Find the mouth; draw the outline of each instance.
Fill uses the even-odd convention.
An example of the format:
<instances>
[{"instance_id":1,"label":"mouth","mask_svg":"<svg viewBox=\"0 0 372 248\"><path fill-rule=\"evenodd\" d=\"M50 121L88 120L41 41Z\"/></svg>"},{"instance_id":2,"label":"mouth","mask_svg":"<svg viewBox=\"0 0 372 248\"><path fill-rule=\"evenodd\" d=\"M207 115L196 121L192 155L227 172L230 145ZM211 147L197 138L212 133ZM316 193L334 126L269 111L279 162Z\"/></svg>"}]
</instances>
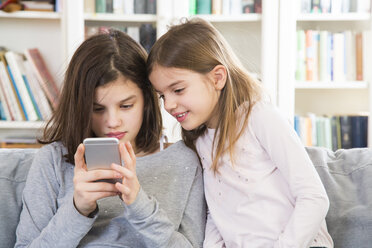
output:
<instances>
[{"instance_id":1,"label":"mouth","mask_svg":"<svg viewBox=\"0 0 372 248\"><path fill-rule=\"evenodd\" d=\"M126 134L128 132L111 132L104 135L108 137L113 137L118 139L119 140L123 138Z\"/></svg>"},{"instance_id":2,"label":"mouth","mask_svg":"<svg viewBox=\"0 0 372 248\"><path fill-rule=\"evenodd\" d=\"M183 122L186 118L189 112L190 111L185 111L187 112L177 113L173 114L173 115L177 120L179 122Z\"/></svg>"}]
</instances>

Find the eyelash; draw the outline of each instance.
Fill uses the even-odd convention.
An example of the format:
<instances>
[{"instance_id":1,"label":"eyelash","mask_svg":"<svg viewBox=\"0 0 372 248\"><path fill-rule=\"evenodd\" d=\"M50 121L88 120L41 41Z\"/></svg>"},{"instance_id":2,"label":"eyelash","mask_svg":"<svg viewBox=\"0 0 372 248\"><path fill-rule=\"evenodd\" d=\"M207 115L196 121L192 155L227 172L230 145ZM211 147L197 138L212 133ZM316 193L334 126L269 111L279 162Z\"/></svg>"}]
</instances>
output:
<instances>
[{"instance_id":1,"label":"eyelash","mask_svg":"<svg viewBox=\"0 0 372 248\"><path fill-rule=\"evenodd\" d=\"M132 108L134 104L129 104L131 105L120 105L120 108L124 109L128 109ZM100 112L104 111L105 108L101 107L96 107L98 108L93 108L93 112Z\"/></svg>"}]
</instances>

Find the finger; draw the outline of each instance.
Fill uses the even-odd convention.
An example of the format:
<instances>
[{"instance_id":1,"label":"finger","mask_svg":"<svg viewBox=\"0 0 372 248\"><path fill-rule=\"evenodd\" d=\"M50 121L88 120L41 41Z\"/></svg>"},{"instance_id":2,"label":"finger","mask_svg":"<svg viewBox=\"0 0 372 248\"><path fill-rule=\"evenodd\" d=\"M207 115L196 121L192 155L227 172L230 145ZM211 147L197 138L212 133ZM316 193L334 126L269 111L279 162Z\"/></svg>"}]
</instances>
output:
<instances>
[{"instance_id":1,"label":"finger","mask_svg":"<svg viewBox=\"0 0 372 248\"><path fill-rule=\"evenodd\" d=\"M96 201L100 199L113 196L117 196L118 195L118 191L114 192L94 192L90 193L88 197L93 200Z\"/></svg>"},{"instance_id":2,"label":"finger","mask_svg":"<svg viewBox=\"0 0 372 248\"><path fill-rule=\"evenodd\" d=\"M98 170L93 170L87 171L84 175L84 181L87 182L93 182L98 180L107 179L120 179L124 176L122 174L117 172L116 170L104 169L96 169Z\"/></svg>"},{"instance_id":3,"label":"finger","mask_svg":"<svg viewBox=\"0 0 372 248\"><path fill-rule=\"evenodd\" d=\"M130 195L131 191L130 188L122 184L117 182L115 185L116 189L120 192L126 196Z\"/></svg>"},{"instance_id":4,"label":"finger","mask_svg":"<svg viewBox=\"0 0 372 248\"><path fill-rule=\"evenodd\" d=\"M127 146L127 151L128 151L133 163L132 165L133 165L135 169L136 163L136 157L135 152L130 142L129 141L125 143L126 148Z\"/></svg>"},{"instance_id":5,"label":"finger","mask_svg":"<svg viewBox=\"0 0 372 248\"><path fill-rule=\"evenodd\" d=\"M115 185L116 184L105 182L91 182L89 183L82 183L76 186L75 190L81 194L91 193L96 192L108 192L117 193L118 191Z\"/></svg>"},{"instance_id":6,"label":"finger","mask_svg":"<svg viewBox=\"0 0 372 248\"><path fill-rule=\"evenodd\" d=\"M133 171L132 171L127 168L113 163L111 166L112 170L116 172L117 173L118 173L123 177L127 179L133 179L134 175Z\"/></svg>"},{"instance_id":7,"label":"finger","mask_svg":"<svg viewBox=\"0 0 372 248\"><path fill-rule=\"evenodd\" d=\"M133 162L131 157L128 151L126 146L125 145L121 143L119 147L120 147L120 150L121 158L124 162L124 166L129 169L132 170L133 170L133 166L132 164Z\"/></svg>"},{"instance_id":8,"label":"finger","mask_svg":"<svg viewBox=\"0 0 372 248\"><path fill-rule=\"evenodd\" d=\"M80 144L78 147L74 156L75 168L78 169L82 169L87 170L86 164L85 163L84 156L85 148L83 144Z\"/></svg>"}]
</instances>

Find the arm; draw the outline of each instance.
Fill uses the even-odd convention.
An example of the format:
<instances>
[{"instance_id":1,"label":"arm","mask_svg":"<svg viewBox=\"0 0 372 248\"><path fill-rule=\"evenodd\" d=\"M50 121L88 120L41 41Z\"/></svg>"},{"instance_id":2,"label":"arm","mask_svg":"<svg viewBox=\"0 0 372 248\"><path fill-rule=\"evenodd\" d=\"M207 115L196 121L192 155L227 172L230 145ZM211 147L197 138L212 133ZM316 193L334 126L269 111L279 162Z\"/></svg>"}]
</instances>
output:
<instances>
[{"instance_id":1,"label":"arm","mask_svg":"<svg viewBox=\"0 0 372 248\"><path fill-rule=\"evenodd\" d=\"M329 201L322 183L313 165L297 135L286 119L282 117L275 107L267 105L258 105L252 113L251 120L252 129L261 145L266 151L272 160L288 183L291 192L296 200L294 210L292 215L284 230L279 237L275 247L304 247L310 243L312 238L317 234L329 208Z\"/></svg>"},{"instance_id":2,"label":"arm","mask_svg":"<svg viewBox=\"0 0 372 248\"><path fill-rule=\"evenodd\" d=\"M56 171L56 168L61 168L61 164L55 165L53 161L61 161L61 158L53 157L53 153L51 145L47 145L41 149L36 156L31 167L23 193L23 207L16 233L18 238L15 247L76 247L80 241L90 229L94 221L94 218L88 218L80 214L75 208L73 204L72 195L67 194L62 204L58 208L59 194L61 183L58 176L63 171Z\"/></svg>"},{"instance_id":3,"label":"arm","mask_svg":"<svg viewBox=\"0 0 372 248\"><path fill-rule=\"evenodd\" d=\"M131 190L135 190L137 186L131 187L131 180L136 179L135 170L135 157L130 147L126 146L128 149L121 147L122 157L127 168L113 166L113 168L124 175L123 184L116 183L118 189L122 192L127 192L128 194L123 193L122 197L126 204L125 205L124 215L135 229L139 231L142 241L149 247L178 247L182 248L193 247L202 247L204 236L206 213L206 207L203 189L203 180L200 166L198 164L191 187L190 188L187 202L184 210L182 219L179 228L175 227L168 217L166 212L159 208L159 204L156 199L147 195L144 190L140 187L138 192L135 197L133 202L129 201L133 198L130 194ZM195 163L198 163L196 156Z\"/></svg>"},{"instance_id":4,"label":"arm","mask_svg":"<svg viewBox=\"0 0 372 248\"><path fill-rule=\"evenodd\" d=\"M207 213L207 219L206 228L205 239L203 245L203 247L210 248L224 248L226 247L224 242L223 239L214 223L209 211Z\"/></svg>"}]
</instances>

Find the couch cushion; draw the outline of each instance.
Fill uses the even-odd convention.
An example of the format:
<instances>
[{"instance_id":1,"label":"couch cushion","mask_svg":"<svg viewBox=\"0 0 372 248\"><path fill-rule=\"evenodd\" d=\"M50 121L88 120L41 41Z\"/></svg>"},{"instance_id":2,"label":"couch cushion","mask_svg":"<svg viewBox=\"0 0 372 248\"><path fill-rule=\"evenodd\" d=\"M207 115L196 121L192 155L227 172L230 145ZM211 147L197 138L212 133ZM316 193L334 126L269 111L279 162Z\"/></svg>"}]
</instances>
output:
<instances>
[{"instance_id":1,"label":"couch cushion","mask_svg":"<svg viewBox=\"0 0 372 248\"><path fill-rule=\"evenodd\" d=\"M358 148L343 150L342 149L335 152L324 148L310 147L306 147L307 151L320 176L328 195L330 202L330 207L326 219L328 230L334 241L334 245L338 248L355 247L361 248L366 247L372 247L372 156L372 149L364 148Z\"/></svg>"},{"instance_id":2,"label":"couch cushion","mask_svg":"<svg viewBox=\"0 0 372 248\"><path fill-rule=\"evenodd\" d=\"M19 218L20 213L22 206L22 193L25 183L27 175L35 153L38 149L0 149L0 223L0 241L1 247L14 247L15 239L15 233Z\"/></svg>"}]
</instances>

